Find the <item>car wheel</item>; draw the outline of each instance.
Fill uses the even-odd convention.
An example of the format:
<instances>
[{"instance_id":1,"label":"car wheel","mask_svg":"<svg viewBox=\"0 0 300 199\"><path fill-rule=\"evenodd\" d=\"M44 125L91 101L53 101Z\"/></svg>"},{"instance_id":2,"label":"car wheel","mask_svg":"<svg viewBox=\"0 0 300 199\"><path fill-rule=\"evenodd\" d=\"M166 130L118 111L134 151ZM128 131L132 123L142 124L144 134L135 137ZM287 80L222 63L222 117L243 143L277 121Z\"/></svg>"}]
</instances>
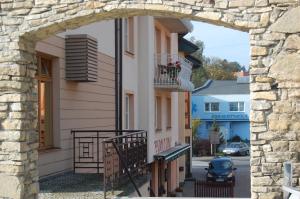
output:
<instances>
[{"instance_id":1,"label":"car wheel","mask_svg":"<svg viewBox=\"0 0 300 199\"><path fill-rule=\"evenodd\" d=\"M246 156L250 155L249 150L246 151Z\"/></svg>"}]
</instances>

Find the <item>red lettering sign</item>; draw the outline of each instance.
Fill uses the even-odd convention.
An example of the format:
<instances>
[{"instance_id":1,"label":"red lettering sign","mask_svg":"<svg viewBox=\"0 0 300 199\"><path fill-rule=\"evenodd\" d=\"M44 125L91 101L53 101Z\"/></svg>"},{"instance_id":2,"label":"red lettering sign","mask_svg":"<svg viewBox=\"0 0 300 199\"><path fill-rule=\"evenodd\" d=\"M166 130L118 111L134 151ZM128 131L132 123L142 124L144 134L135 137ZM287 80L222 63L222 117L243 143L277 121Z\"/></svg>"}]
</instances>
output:
<instances>
[{"instance_id":1,"label":"red lettering sign","mask_svg":"<svg viewBox=\"0 0 300 199\"><path fill-rule=\"evenodd\" d=\"M159 140L155 140L154 142L155 152L156 154L166 150L170 148L171 148L171 137L166 137L168 138L164 138Z\"/></svg>"}]
</instances>

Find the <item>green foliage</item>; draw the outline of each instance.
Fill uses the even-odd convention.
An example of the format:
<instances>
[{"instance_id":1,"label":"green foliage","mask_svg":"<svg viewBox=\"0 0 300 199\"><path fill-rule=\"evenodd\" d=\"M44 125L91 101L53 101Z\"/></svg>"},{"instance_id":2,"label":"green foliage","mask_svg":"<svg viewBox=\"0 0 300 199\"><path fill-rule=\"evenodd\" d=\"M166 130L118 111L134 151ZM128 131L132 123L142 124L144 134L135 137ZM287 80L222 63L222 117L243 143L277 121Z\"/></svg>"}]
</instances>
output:
<instances>
[{"instance_id":1,"label":"green foliage","mask_svg":"<svg viewBox=\"0 0 300 199\"><path fill-rule=\"evenodd\" d=\"M214 131L218 132L219 130L219 126L215 120L214 119L212 126L211 127L212 131Z\"/></svg>"},{"instance_id":2,"label":"green foliage","mask_svg":"<svg viewBox=\"0 0 300 199\"><path fill-rule=\"evenodd\" d=\"M191 36L190 41L192 42L199 47L199 50L198 50L194 53L191 55L193 56L202 62L203 65L204 66L193 70L193 75L192 80L195 86L195 87L199 87L203 85L208 79L219 80L232 80L236 79L234 73L242 70L245 71L245 67L240 65L237 61L232 62L225 60L227 59L223 59L216 57L207 57L203 55L203 53L205 46L203 42Z\"/></svg>"},{"instance_id":3,"label":"green foliage","mask_svg":"<svg viewBox=\"0 0 300 199\"><path fill-rule=\"evenodd\" d=\"M194 69L193 70L192 81L196 88L201 86L209 79L207 73L207 71L202 67Z\"/></svg>"},{"instance_id":4,"label":"green foliage","mask_svg":"<svg viewBox=\"0 0 300 199\"><path fill-rule=\"evenodd\" d=\"M232 137L231 141L234 142L241 142L242 140L240 136L236 135Z\"/></svg>"},{"instance_id":5,"label":"green foliage","mask_svg":"<svg viewBox=\"0 0 300 199\"><path fill-rule=\"evenodd\" d=\"M192 134L193 138L196 138L197 136L197 130L198 128L201 124L201 120L199 119L192 119Z\"/></svg>"}]
</instances>

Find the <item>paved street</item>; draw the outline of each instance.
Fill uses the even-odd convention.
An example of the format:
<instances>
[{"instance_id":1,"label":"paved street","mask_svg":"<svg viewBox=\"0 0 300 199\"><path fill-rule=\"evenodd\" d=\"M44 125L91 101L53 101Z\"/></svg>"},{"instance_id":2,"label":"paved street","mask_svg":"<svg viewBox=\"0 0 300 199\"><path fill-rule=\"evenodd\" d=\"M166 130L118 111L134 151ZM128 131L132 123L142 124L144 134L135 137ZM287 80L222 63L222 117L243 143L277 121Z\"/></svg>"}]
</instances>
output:
<instances>
[{"instance_id":1,"label":"paved street","mask_svg":"<svg viewBox=\"0 0 300 199\"><path fill-rule=\"evenodd\" d=\"M237 156L239 157L232 157L234 163L236 168L237 168L236 175L236 184L234 190L235 197L244 198L250 198L251 194L250 193L250 161L249 156L245 157L241 157ZM193 166L192 170L193 178L194 178L198 180L205 180L206 169L208 166L208 162L213 158L211 157L194 157L193 160L192 164ZM189 196L191 197L193 193L192 182L186 182L186 183L185 187L190 187L186 189L184 194L185 196Z\"/></svg>"}]
</instances>

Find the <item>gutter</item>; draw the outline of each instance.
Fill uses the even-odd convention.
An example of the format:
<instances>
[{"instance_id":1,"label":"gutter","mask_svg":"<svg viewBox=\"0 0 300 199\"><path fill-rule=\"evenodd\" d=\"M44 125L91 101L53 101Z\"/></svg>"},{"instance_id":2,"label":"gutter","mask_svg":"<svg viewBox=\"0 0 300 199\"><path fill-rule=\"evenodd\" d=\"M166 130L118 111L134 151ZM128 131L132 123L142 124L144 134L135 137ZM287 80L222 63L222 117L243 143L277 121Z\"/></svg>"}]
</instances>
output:
<instances>
[{"instance_id":1,"label":"gutter","mask_svg":"<svg viewBox=\"0 0 300 199\"><path fill-rule=\"evenodd\" d=\"M123 59L122 38L122 20L120 17L119 19L115 19L115 127L118 131L116 132L116 136L117 136L121 135L120 130L122 130L122 103L123 95L122 91L123 91L122 77Z\"/></svg>"},{"instance_id":2,"label":"gutter","mask_svg":"<svg viewBox=\"0 0 300 199\"><path fill-rule=\"evenodd\" d=\"M211 83L213 80L209 79L211 80L207 80L205 84L202 86L198 88L194 89L194 91L192 91L192 95L193 94L196 92L208 87Z\"/></svg>"}]
</instances>

